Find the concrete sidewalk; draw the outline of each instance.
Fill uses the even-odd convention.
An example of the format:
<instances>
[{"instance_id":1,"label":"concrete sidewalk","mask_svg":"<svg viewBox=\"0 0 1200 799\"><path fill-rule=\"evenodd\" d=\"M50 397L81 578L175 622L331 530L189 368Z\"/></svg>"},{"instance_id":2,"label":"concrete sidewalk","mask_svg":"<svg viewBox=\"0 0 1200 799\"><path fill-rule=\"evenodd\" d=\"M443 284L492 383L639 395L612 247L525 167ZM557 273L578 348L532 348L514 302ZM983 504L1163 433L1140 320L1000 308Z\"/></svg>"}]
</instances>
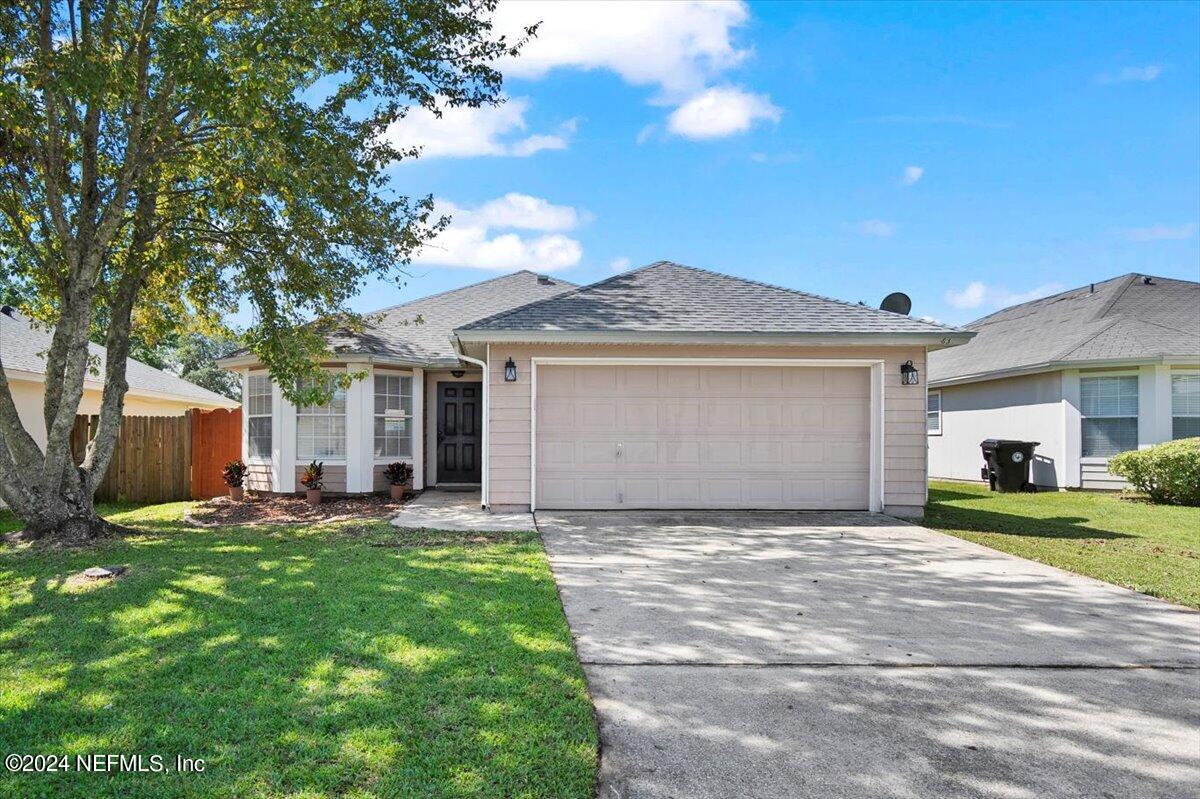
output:
<instances>
[{"instance_id":1,"label":"concrete sidewalk","mask_svg":"<svg viewBox=\"0 0 1200 799\"><path fill-rule=\"evenodd\" d=\"M601 797L885 797L1184 796L1200 793L1200 613L883 517L864 514L606 514L539 514L539 524L602 723Z\"/></svg>"},{"instance_id":2,"label":"concrete sidewalk","mask_svg":"<svg viewBox=\"0 0 1200 799\"><path fill-rule=\"evenodd\" d=\"M532 513L493 513L481 507L480 493L476 491L450 491L426 490L406 505L390 522L394 526L405 528L420 528L455 531L529 531L537 529Z\"/></svg>"}]
</instances>

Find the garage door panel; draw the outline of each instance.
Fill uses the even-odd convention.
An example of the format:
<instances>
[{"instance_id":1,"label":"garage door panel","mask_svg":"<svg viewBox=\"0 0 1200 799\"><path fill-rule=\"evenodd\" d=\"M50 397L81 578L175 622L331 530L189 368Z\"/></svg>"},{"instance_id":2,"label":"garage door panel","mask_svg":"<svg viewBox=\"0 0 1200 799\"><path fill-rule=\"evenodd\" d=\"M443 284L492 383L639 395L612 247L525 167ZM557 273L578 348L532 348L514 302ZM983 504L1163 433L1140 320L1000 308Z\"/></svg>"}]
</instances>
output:
<instances>
[{"instance_id":1,"label":"garage door panel","mask_svg":"<svg viewBox=\"0 0 1200 799\"><path fill-rule=\"evenodd\" d=\"M694 465L700 463L700 456L701 446L699 441L667 441L663 443L664 462L668 464L689 464Z\"/></svg>"},{"instance_id":2,"label":"garage door panel","mask_svg":"<svg viewBox=\"0 0 1200 799\"><path fill-rule=\"evenodd\" d=\"M542 508L736 508L855 509L868 507L869 459L869 378L867 369L795 367L565 367L539 367L537 410L537 505ZM551 396L543 396L545 384L555 386Z\"/></svg>"},{"instance_id":3,"label":"garage door panel","mask_svg":"<svg viewBox=\"0 0 1200 799\"><path fill-rule=\"evenodd\" d=\"M539 429L547 433L564 429L569 430L575 428L575 403L569 400L543 399L539 397L537 413L538 417L537 421Z\"/></svg>"}]
</instances>

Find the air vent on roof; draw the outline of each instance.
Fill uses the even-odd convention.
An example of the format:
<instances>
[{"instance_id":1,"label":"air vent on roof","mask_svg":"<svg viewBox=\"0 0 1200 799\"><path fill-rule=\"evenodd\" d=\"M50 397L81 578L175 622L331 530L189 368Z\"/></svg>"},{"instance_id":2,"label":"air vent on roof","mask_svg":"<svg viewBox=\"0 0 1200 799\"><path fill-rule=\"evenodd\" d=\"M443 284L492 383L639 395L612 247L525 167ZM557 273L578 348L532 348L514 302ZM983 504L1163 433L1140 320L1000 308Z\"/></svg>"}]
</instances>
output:
<instances>
[{"instance_id":1,"label":"air vent on roof","mask_svg":"<svg viewBox=\"0 0 1200 799\"><path fill-rule=\"evenodd\" d=\"M885 297L880 306L881 310L887 311L907 316L911 310L912 305L911 300L906 294L899 292L893 292Z\"/></svg>"},{"instance_id":2,"label":"air vent on roof","mask_svg":"<svg viewBox=\"0 0 1200 799\"><path fill-rule=\"evenodd\" d=\"M1153 285L1152 277L1145 276L1141 279L1144 285Z\"/></svg>"},{"instance_id":3,"label":"air vent on roof","mask_svg":"<svg viewBox=\"0 0 1200 799\"><path fill-rule=\"evenodd\" d=\"M537 275L537 280L539 284L546 285L550 285L552 282L548 276L544 275Z\"/></svg>"}]
</instances>

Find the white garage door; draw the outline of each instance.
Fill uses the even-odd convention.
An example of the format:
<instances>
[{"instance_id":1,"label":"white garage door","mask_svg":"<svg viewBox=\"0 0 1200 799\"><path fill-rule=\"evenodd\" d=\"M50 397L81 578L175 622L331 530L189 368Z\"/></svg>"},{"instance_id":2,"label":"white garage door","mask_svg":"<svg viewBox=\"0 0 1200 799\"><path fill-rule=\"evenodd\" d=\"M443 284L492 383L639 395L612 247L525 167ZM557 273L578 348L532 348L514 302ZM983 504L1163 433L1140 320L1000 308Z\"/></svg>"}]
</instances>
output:
<instances>
[{"instance_id":1,"label":"white garage door","mask_svg":"<svg viewBox=\"0 0 1200 799\"><path fill-rule=\"evenodd\" d=\"M867 509L869 504L870 414L870 371L861 367L723 366L539 365L537 370L535 500L538 509L740 508L757 509Z\"/></svg>"}]
</instances>

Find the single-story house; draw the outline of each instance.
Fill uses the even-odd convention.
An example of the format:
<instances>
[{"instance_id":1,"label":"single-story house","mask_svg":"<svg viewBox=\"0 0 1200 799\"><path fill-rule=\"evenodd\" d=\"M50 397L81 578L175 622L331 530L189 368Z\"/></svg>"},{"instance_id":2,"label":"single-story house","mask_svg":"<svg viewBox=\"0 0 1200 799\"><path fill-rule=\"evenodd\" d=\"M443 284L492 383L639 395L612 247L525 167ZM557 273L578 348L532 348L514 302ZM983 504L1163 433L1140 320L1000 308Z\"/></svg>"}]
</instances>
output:
<instances>
[{"instance_id":1,"label":"single-story house","mask_svg":"<svg viewBox=\"0 0 1200 799\"><path fill-rule=\"evenodd\" d=\"M13 312L12 317L0 313L0 357L20 419L40 447L47 443L44 416L45 355L51 347L52 331L32 325L21 313ZM185 380L175 375L129 358L126 373L128 388L124 403L124 416L181 416L192 408L209 409L239 407L237 402ZM79 413L86 415L99 413L103 387L103 375L106 353L104 346L88 344L94 365L86 378Z\"/></svg>"},{"instance_id":2,"label":"single-story house","mask_svg":"<svg viewBox=\"0 0 1200 799\"><path fill-rule=\"evenodd\" d=\"M322 407L293 407L249 352L220 362L243 375L245 418L244 447L253 489L291 493L306 462L324 461L327 490L354 493L385 489L381 469L392 460L412 462L415 486L479 486L483 505L497 509L652 509L656 508L857 509L918 516L926 500L925 353L965 342L974 334L907 316L668 262L660 262L583 287L522 271L385 310L360 332L332 337L328 370L368 373Z\"/></svg>"},{"instance_id":3,"label":"single-story house","mask_svg":"<svg viewBox=\"0 0 1200 799\"><path fill-rule=\"evenodd\" d=\"M998 311L964 327L978 334L965 346L930 353L927 419L930 476L980 481L982 460L979 443L988 437L1039 441L1032 467L1031 481L1044 488L1120 489L1125 482L1107 471L1108 458L1120 452L1200 434L1200 282L1129 274Z\"/></svg>"}]
</instances>

